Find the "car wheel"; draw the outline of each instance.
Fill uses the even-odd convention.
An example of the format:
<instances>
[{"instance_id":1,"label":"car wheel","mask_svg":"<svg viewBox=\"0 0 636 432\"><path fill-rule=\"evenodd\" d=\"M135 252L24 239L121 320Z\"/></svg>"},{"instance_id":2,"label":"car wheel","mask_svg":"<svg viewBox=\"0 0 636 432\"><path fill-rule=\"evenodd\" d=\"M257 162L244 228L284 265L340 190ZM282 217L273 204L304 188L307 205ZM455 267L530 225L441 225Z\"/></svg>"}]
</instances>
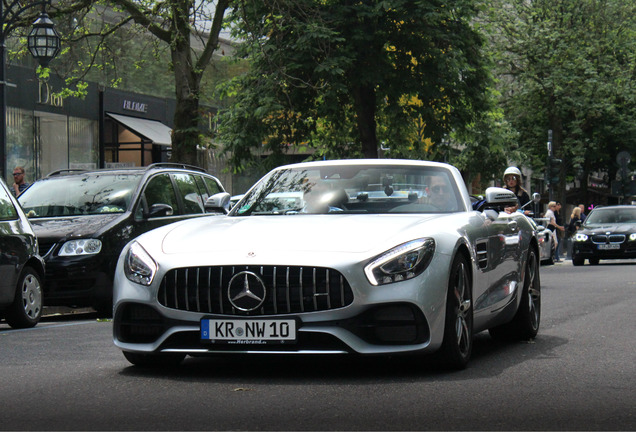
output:
<instances>
[{"instance_id":1,"label":"car wheel","mask_svg":"<svg viewBox=\"0 0 636 432\"><path fill-rule=\"evenodd\" d=\"M551 253L550 257L547 261L547 264L552 265L555 263L553 254Z\"/></svg>"},{"instance_id":2,"label":"car wheel","mask_svg":"<svg viewBox=\"0 0 636 432\"><path fill-rule=\"evenodd\" d=\"M123 351L125 358L131 363L136 366L148 368L168 368L177 366L185 359L185 354L151 354Z\"/></svg>"},{"instance_id":3,"label":"car wheel","mask_svg":"<svg viewBox=\"0 0 636 432\"><path fill-rule=\"evenodd\" d=\"M35 326L39 321L41 317L43 309L42 296L42 286L39 274L32 268L27 265L24 269L18 281L14 300L10 307L6 312L5 318L8 324L14 328L29 328Z\"/></svg>"},{"instance_id":4,"label":"car wheel","mask_svg":"<svg viewBox=\"0 0 636 432\"><path fill-rule=\"evenodd\" d=\"M583 258L573 257L572 262L574 266L580 266L584 265L584 263L585 259Z\"/></svg>"},{"instance_id":5,"label":"car wheel","mask_svg":"<svg viewBox=\"0 0 636 432\"><path fill-rule=\"evenodd\" d=\"M597 258L592 258L588 259L588 260L591 266L592 265L598 265L600 260Z\"/></svg>"},{"instance_id":6,"label":"car wheel","mask_svg":"<svg viewBox=\"0 0 636 432\"><path fill-rule=\"evenodd\" d=\"M464 369L468 363L472 352L473 340L473 324L472 291L471 281L469 275L469 267L467 261L462 255L457 255L454 260L451 268L449 285L447 295L444 336L442 345L439 353L443 366L452 369Z\"/></svg>"},{"instance_id":7,"label":"car wheel","mask_svg":"<svg viewBox=\"0 0 636 432\"><path fill-rule=\"evenodd\" d=\"M539 271L539 267L536 254L533 248L528 251L528 257L526 262L522 293L519 307L512 321L508 323L489 329L491 336L497 339L520 340L526 340L534 338L538 332L540 322L541 306L541 292Z\"/></svg>"}]
</instances>

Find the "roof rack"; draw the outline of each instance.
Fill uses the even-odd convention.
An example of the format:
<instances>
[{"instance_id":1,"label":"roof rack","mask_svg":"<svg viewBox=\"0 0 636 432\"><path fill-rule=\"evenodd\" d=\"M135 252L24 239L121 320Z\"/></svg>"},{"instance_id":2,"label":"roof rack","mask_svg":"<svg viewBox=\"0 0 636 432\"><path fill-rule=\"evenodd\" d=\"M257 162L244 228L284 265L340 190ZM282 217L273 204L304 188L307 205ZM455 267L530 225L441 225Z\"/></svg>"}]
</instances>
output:
<instances>
[{"instance_id":1,"label":"roof rack","mask_svg":"<svg viewBox=\"0 0 636 432\"><path fill-rule=\"evenodd\" d=\"M45 177L50 177L62 175L66 174L77 173L85 172L88 170L82 169L62 169L51 172Z\"/></svg>"},{"instance_id":2,"label":"roof rack","mask_svg":"<svg viewBox=\"0 0 636 432\"><path fill-rule=\"evenodd\" d=\"M203 168L191 165L180 163L162 162L160 163L155 163L151 164L146 167L147 170L151 169L164 168L181 168L186 169L203 172L207 172Z\"/></svg>"}]
</instances>

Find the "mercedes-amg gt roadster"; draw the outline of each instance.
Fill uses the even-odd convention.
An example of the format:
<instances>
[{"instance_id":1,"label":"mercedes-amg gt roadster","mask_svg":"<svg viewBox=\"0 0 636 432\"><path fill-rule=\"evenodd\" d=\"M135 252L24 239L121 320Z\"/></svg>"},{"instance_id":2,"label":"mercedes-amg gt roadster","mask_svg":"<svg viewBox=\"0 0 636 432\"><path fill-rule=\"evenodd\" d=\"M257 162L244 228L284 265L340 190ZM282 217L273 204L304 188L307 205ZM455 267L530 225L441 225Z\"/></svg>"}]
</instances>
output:
<instances>
[{"instance_id":1,"label":"mercedes-amg gt roadster","mask_svg":"<svg viewBox=\"0 0 636 432\"><path fill-rule=\"evenodd\" d=\"M514 193L500 188L487 188L480 207L475 210L460 173L454 166L431 162L381 159L308 162L278 167L260 179L227 214L197 218L169 225L144 233L125 247L118 261L114 286L114 341L129 361L138 366L177 365L187 356L271 354L349 354L372 355L410 353L435 354L446 368L463 369L470 359L474 335L487 329L494 338L533 339L538 332L541 306L538 239L531 221L521 213L503 211L517 202ZM226 209L230 194L210 198L206 206Z\"/></svg>"}]
</instances>

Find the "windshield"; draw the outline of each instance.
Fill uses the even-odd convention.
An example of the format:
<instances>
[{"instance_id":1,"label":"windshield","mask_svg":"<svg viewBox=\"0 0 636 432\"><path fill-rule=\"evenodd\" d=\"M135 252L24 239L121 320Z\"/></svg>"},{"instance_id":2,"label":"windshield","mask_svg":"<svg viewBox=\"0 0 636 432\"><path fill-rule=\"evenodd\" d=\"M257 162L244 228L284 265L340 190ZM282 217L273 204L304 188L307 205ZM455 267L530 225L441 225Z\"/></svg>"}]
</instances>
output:
<instances>
[{"instance_id":1,"label":"windshield","mask_svg":"<svg viewBox=\"0 0 636 432\"><path fill-rule=\"evenodd\" d=\"M450 172L442 167L422 167L414 166L376 165L362 166L343 165L296 168L275 171L264 178L233 208L231 215L236 216L259 215L334 214L350 213L371 214L398 213L433 213L463 211L464 205L459 191Z\"/></svg>"},{"instance_id":2,"label":"windshield","mask_svg":"<svg viewBox=\"0 0 636 432\"><path fill-rule=\"evenodd\" d=\"M585 221L585 225L602 225L613 224L632 223L636 223L636 207L634 208L626 208L618 209L614 208L600 209L596 209L592 211Z\"/></svg>"},{"instance_id":3,"label":"windshield","mask_svg":"<svg viewBox=\"0 0 636 432\"><path fill-rule=\"evenodd\" d=\"M130 205L133 193L141 179L141 174L99 174L94 173L83 175L47 178L36 182L29 187L18 199L26 214L31 218L112 213L123 213Z\"/></svg>"}]
</instances>

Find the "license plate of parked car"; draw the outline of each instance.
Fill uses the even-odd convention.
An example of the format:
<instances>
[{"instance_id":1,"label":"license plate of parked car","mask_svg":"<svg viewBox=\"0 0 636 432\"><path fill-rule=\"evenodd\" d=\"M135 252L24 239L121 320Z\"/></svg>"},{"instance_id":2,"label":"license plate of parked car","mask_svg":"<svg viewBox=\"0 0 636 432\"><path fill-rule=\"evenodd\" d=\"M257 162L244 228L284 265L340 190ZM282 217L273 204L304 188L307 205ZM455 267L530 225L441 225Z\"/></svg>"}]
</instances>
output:
<instances>
[{"instance_id":1,"label":"license plate of parked car","mask_svg":"<svg viewBox=\"0 0 636 432\"><path fill-rule=\"evenodd\" d=\"M296 321L293 319L201 319L201 340L216 343L234 343L239 344L243 343L247 344L254 343L281 343L292 342L296 340Z\"/></svg>"},{"instance_id":2,"label":"license plate of parked car","mask_svg":"<svg viewBox=\"0 0 636 432\"><path fill-rule=\"evenodd\" d=\"M620 245L618 244L600 244L602 245L598 245L598 249L603 250L609 250L616 249L620 249Z\"/></svg>"}]
</instances>

